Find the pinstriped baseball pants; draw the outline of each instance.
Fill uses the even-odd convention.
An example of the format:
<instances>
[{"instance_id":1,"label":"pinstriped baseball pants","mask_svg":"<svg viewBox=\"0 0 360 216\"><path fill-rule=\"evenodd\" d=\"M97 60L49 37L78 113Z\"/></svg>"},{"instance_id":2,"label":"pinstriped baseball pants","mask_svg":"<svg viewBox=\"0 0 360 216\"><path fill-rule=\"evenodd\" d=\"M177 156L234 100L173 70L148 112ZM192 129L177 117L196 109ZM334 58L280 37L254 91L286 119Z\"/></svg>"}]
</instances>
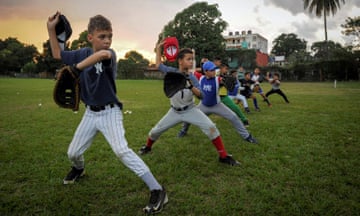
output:
<instances>
[{"instance_id":1,"label":"pinstriped baseball pants","mask_svg":"<svg viewBox=\"0 0 360 216\"><path fill-rule=\"evenodd\" d=\"M84 168L84 153L91 145L94 138L98 132L102 133L116 155L124 164L137 175L141 176L147 172L149 172L149 168L137 154L133 152L133 150L129 148L125 135L125 130L123 126L123 115L119 107L116 105L112 108L106 105L106 109L98 112L94 112L87 108L70 144L67 153L70 160L75 168L79 169Z\"/></svg>"}]
</instances>

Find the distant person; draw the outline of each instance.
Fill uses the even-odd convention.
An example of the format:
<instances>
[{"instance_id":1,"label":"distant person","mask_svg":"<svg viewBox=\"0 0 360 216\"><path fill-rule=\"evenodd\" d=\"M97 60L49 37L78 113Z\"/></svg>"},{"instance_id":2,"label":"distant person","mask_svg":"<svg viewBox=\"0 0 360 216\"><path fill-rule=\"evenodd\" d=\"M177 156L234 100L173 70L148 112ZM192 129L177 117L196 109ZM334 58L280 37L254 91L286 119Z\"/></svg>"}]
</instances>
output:
<instances>
[{"instance_id":1,"label":"distant person","mask_svg":"<svg viewBox=\"0 0 360 216\"><path fill-rule=\"evenodd\" d=\"M256 67L251 75L251 80L254 81L254 84L252 88L253 92L259 93L263 98L266 103L267 103L269 107L271 107L271 103L270 102L263 91L260 85L260 83L264 81L265 80L263 76L260 72L260 69L257 67Z\"/></svg>"},{"instance_id":2,"label":"distant person","mask_svg":"<svg viewBox=\"0 0 360 216\"><path fill-rule=\"evenodd\" d=\"M219 91L219 95L222 103L223 103L233 111L241 120L246 127L249 126L249 121L240 109L234 102L230 96L229 98L228 92L229 92L227 88L223 85L220 85ZM231 76L232 75L228 74L228 70L229 66L227 64L223 63L220 66L220 76L222 79L226 79L227 76Z\"/></svg>"},{"instance_id":3,"label":"distant person","mask_svg":"<svg viewBox=\"0 0 360 216\"><path fill-rule=\"evenodd\" d=\"M254 108L255 106L255 111L260 111L260 109L257 102L257 99L251 88L255 83L252 79L251 81L251 73L249 72L245 72L244 77L244 79L239 80L240 82L240 88L241 86L240 94L244 96L248 99L250 99L249 98L253 100Z\"/></svg>"},{"instance_id":4,"label":"distant person","mask_svg":"<svg viewBox=\"0 0 360 216\"><path fill-rule=\"evenodd\" d=\"M269 83L271 84L272 88L271 90L267 92L265 96L268 97L272 94L276 93L283 97L284 101L287 103L289 103L289 101L286 96L284 92L280 89L280 80L279 78L280 76L278 72L275 72L272 77L270 77L270 73L268 72L266 77Z\"/></svg>"},{"instance_id":5,"label":"distant person","mask_svg":"<svg viewBox=\"0 0 360 216\"><path fill-rule=\"evenodd\" d=\"M250 113L250 110L248 106L247 100L245 96L240 94L240 90L245 88L243 86L242 88L239 80L237 80L237 82L233 91L229 91L228 94L228 95L231 99L236 100L236 104L237 103L241 102L243 106L246 113ZM238 71L236 70L231 70L231 76L234 76L232 77L237 78L238 76Z\"/></svg>"},{"instance_id":6,"label":"distant person","mask_svg":"<svg viewBox=\"0 0 360 216\"><path fill-rule=\"evenodd\" d=\"M238 69L238 74L237 72L238 78L237 76L238 80L244 79L245 70L244 67L240 66Z\"/></svg>"}]
</instances>

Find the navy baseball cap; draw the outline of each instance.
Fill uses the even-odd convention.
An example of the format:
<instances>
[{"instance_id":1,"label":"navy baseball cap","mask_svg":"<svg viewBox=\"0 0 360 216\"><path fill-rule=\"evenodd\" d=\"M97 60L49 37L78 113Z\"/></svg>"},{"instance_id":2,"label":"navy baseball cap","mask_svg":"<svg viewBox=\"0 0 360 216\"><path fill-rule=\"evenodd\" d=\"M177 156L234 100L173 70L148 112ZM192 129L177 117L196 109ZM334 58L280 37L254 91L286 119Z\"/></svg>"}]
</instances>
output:
<instances>
[{"instance_id":1,"label":"navy baseball cap","mask_svg":"<svg viewBox=\"0 0 360 216\"><path fill-rule=\"evenodd\" d=\"M214 71L218 68L217 67L214 63L210 61L206 61L203 65L202 67L204 71Z\"/></svg>"}]
</instances>

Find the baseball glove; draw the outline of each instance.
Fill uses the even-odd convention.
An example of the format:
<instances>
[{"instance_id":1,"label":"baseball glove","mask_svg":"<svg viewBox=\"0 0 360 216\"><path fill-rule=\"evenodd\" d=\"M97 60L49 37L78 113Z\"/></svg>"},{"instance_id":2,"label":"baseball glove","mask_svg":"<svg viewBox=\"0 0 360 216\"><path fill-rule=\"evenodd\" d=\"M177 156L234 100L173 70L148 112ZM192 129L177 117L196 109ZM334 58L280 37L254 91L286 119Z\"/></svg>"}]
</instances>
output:
<instances>
[{"instance_id":1,"label":"baseball glove","mask_svg":"<svg viewBox=\"0 0 360 216\"><path fill-rule=\"evenodd\" d=\"M252 91L256 93L258 93L260 89L260 85L259 84L255 84L253 87Z\"/></svg>"},{"instance_id":2,"label":"baseball glove","mask_svg":"<svg viewBox=\"0 0 360 216\"><path fill-rule=\"evenodd\" d=\"M167 72L164 78L164 92L167 97L170 98L176 93L180 90L186 88L187 79L185 75L181 73L177 72Z\"/></svg>"},{"instance_id":3,"label":"baseball glove","mask_svg":"<svg viewBox=\"0 0 360 216\"><path fill-rule=\"evenodd\" d=\"M226 89L231 92L232 91L233 91L237 83L237 79L235 77L231 76L222 76L222 82Z\"/></svg>"},{"instance_id":4,"label":"baseball glove","mask_svg":"<svg viewBox=\"0 0 360 216\"><path fill-rule=\"evenodd\" d=\"M72 33L72 29L70 23L67 18L63 15L59 15L59 21L56 26L55 29L58 41L63 43L65 42L71 37Z\"/></svg>"},{"instance_id":5,"label":"baseball glove","mask_svg":"<svg viewBox=\"0 0 360 216\"><path fill-rule=\"evenodd\" d=\"M63 108L71 109L75 111L79 110L80 95L79 78L79 71L73 67L71 66L63 66L65 67L61 68L56 77L56 82L53 93L54 100L56 104Z\"/></svg>"},{"instance_id":6,"label":"baseball glove","mask_svg":"<svg viewBox=\"0 0 360 216\"><path fill-rule=\"evenodd\" d=\"M59 15L59 21L55 27L56 34L59 45L61 49L61 50L65 50L67 44L67 40L71 37L72 31L71 25L70 24L66 17L63 15ZM56 17L56 14L55 15Z\"/></svg>"}]
</instances>

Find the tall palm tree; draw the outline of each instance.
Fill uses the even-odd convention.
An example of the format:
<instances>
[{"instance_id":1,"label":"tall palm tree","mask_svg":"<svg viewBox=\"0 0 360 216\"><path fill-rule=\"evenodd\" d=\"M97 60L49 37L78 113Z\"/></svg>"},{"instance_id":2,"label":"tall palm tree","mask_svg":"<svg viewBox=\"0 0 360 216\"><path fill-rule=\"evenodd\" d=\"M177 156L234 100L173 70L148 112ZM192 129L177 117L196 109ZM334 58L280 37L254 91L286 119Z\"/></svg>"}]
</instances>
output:
<instances>
[{"instance_id":1,"label":"tall palm tree","mask_svg":"<svg viewBox=\"0 0 360 216\"><path fill-rule=\"evenodd\" d=\"M334 15L340 7L340 5L341 1L344 5L345 4L345 0L303 0L304 2L304 9L308 9L311 14L314 10L317 17L321 17L323 14L324 19L325 39L326 42L327 40L327 23L326 18L330 13L331 11L332 15Z\"/></svg>"}]
</instances>

